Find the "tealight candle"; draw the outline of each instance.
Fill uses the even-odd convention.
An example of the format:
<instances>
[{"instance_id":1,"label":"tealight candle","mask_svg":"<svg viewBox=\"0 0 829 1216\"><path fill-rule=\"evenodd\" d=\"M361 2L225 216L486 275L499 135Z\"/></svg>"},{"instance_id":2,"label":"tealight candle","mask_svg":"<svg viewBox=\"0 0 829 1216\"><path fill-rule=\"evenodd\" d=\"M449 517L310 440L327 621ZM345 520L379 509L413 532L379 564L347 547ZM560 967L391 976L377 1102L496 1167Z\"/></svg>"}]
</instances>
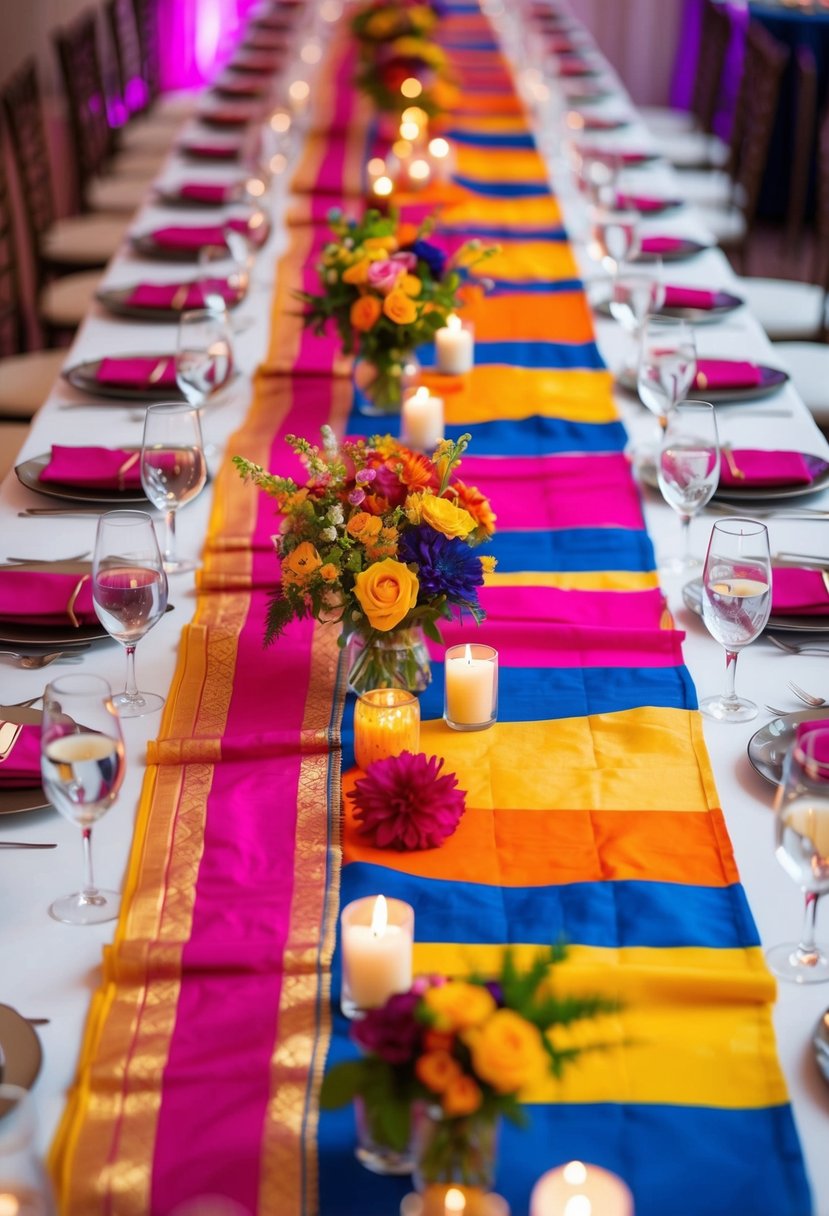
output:
<instances>
[{"instance_id":1,"label":"tealight candle","mask_svg":"<svg viewBox=\"0 0 829 1216\"><path fill-rule=\"evenodd\" d=\"M493 724L497 719L498 655L496 650L488 645L474 643L449 647L445 656L445 721L451 728L462 731L471 731L485 729Z\"/></svg>"},{"instance_id":2,"label":"tealight candle","mask_svg":"<svg viewBox=\"0 0 829 1216\"><path fill-rule=\"evenodd\" d=\"M341 1007L346 1017L360 1016L361 1011L381 1007L392 994L406 992L411 988L414 927L414 909L406 902L377 895L354 901L345 907L341 915L341 940L343 971Z\"/></svg>"},{"instance_id":3,"label":"tealight candle","mask_svg":"<svg viewBox=\"0 0 829 1216\"><path fill-rule=\"evenodd\" d=\"M463 325L458 314L449 314L446 326L438 329L435 335L435 345L437 368L440 373L451 375L460 375L469 372L472 368L474 360L474 336L471 330Z\"/></svg>"},{"instance_id":4,"label":"tealight candle","mask_svg":"<svg viewBox=\"0 0 829 1216\"><path fill-rule=\"evenodd\" d=\"M462 1187L445 1184L430 1184L422 1194L410 1193L402 1199L400 1207L400 1216L510 1216L509 1206L502 1196L482 1190L476 1187Z\"/></svg>"},{"instance_id":5,"label":"tealight candle","mask_svg":"<svg viewBox=\"0 0 829 1216\"><path fill-rule=\"evenodd\" d=\"M400 687L369 690L360 695L355 706L354 719L354 743L356 764L365 771L374 761L398 755L403 751L419 752L420 718L419 702L414 694Z\"/></svg>"},{"instance_id":6,"label":"tealight candle","mask_svg":"<svg viewBox=\"0 0 829 1216\"><path fill-rule=\"evenodd\" d=\"M401 410L401 436L404 444L417 451L431 451L444 437L444 404L442 399L431 395L426 387L422 386L403 399Z\"/></svg>"},{"instance_id":7,"label":"tealight candle","mask_svg":"<svg viewBox=\"0 0 829 1216\"><path fill-rule=\"evenodd\" d=\"M371 157L367 163L366 168L366 177L368 185L370 191L373 191L376 184L379 179L387 175L386 163L382 157Z\"/></svg>"},{"instance_id":8,"label":"tealight candle","mask_svg":"<svg viewBox=\"0 0 829 1216\"><path fill-rule=\"evenodd\" d=\"M531 1195L530 1216L634 1216L633 1196L625 1183L616 1175L600 1167L572 1160L562 1167L549 1171L537 1181Z\"/></svg>"}]
</instances>

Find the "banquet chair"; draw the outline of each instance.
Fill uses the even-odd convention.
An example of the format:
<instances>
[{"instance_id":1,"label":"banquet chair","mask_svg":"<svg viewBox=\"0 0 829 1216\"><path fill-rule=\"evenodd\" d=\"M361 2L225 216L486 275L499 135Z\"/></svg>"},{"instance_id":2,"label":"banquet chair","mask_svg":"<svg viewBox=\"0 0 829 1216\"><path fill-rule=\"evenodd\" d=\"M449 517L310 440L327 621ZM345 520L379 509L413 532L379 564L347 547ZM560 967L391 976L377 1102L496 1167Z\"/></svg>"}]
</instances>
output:
<instances>
[{"instance_id":1,"label":"banquet chair","mask_svg":"<svg viewBox=\"0 0 829 1216\"><path fill-rule=\"evenodd\" d=\"M13 165L20 189L22 230L33 265L38 314L50 341L60 331L74 330L87 312L102 269L120 246L124 231L124 217L92 214L58 219L56 215L48 148L35 62L29 58L0 91L0 100L10 138Z\"/></svg>"},{"instance_id":2,"label":"banquet chair","mask_svg":"<svg viewBox=\"0 0 829 1216\"><path fill-rule=\"evenodd\" d=\"M795 251L799 244L804 224L818 112L818 78L816 58L812 48L806 45L797 48L795 55L795 111L793 127L793 150L784 238L784 248L790 252Z\"/></svg>"},{"instance_id":3,"label":"banquet chair","mask_svg":"<svg viewBox=\"0 0 829 1216\"><path fill-rule=\"evenodd\" d=\"M160 38L158 16L158 0L132 0L135 24L141 53L142 77L147 88L148 104L155 119L179 123L192 116L197 107L197 93L178 92L167 94L162 91L161 82Z\"/></svg>"},{"instance_id":4,"label":"banquet chair","mask_svg":"<svg viewBox=\"0 0 829 1216\"><path fill-rule=\"evenodd\" d=\"M104 10L112 54L112 69L109 75L115 88L106 88L111 114L116 114L120 121L117 132L119 149L131 152L150 151L167 151L181 121L180 117L154 113L150 105L149 90L142 74L142 57L132 0L106 0Z\"/></svg>"},{"instance_id":5,"label":"banquet chair","mask_svg":"<svg viewBox=\"0 0 829 1216\"><path fill-rule=\"evenodd\" d=\"M29 428L27 423L8 421L0 417L0 482L9 473L16 463L18 454L28 434Z\"/></svg>"},{"instance_id":6,"label":"banquet chair","mask_svg":"<svg viewBox=\"0 0 829 1216\"><path fill-rule=\"evenodd\" d=\"M97 43L97 24L94 12L85 12L70 26L58 30L54 35L69 112L69 123L77 172L80 207L82 211L125 211L132 214L144 199L149 181L157 174L165 150L117 153L117 133L110 124L108 99L104 86Z\"/></svg>"},{"instance_id":7,"label":"banquet chair","mask_svg":"<svg viewBox=\"0 0 829 1216\"><path fill-rule=\"evenodd\" d=\"M714 0L706 0L701 9L698 52L694 68L694 80L689 110L679 109L669 106L641 106L638 114L657 138L687 135L692 133L705 134L711 131L718 102L725 59L725 53L719 56L719 44L711 45L711 37L718 32L715 22L722 9Z\"/></svg>"}]
</instances>

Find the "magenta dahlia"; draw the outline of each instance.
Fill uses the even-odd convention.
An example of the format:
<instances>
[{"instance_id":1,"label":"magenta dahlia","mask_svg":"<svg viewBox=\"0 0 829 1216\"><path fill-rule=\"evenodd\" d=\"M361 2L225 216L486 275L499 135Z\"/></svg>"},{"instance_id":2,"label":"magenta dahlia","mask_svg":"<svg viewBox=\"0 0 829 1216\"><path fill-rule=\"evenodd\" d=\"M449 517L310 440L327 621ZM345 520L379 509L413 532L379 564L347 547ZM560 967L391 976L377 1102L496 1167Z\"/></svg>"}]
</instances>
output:
<instances>
[{"instance_id":1,"label":"magenta dahlia","mask_svg":"<svg viewBox=\"0 0 829 1216\"><path fill-rule=\"evenodd\" d=\"M465 809L465 792L457 788L457 776L453 773L441 774L444 760L405 751L401 754L374 762L349 795L358 809L354 817L360 822L360 834L370 837L375 847L414 850L437 847L454 832Z\"/></svg>"}]
</instances>

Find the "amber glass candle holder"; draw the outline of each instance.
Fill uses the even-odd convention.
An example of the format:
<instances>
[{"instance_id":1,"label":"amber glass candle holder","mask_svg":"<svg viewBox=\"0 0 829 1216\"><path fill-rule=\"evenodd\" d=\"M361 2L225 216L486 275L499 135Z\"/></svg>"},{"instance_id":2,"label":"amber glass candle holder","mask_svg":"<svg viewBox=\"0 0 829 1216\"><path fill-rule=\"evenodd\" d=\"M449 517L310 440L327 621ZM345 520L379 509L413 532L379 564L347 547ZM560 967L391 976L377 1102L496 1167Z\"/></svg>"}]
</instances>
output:
<instances>
[{"instance_id":1,"label":"amber glass candle holder","mask_svg":"<svg viewBox=\"0 0 829 1216\"><path fill-rule=\"evenodd\" d=\"M420 709L417 697L407 690L399 688L370 689L359 696L355 707L354 722L354 742L356 765L365 771L374 761L398 755L404 751L419 753L420 721Z\"/></svg>"}]
</instances>

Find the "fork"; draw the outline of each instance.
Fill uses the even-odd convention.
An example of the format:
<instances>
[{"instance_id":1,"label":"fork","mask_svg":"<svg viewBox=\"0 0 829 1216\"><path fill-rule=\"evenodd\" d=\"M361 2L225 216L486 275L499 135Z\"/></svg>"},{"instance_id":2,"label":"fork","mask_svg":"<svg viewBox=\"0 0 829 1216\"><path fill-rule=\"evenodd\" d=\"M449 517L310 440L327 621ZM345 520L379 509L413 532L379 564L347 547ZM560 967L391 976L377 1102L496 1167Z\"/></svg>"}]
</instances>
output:
<instances>
[{"instance_id":1,"label":"fork","mask_svg":"<svg viewBox=\"0 0 829 1216\"><path fill-rule=\"evenodd\" d=\"M0 650L0 656L6 656L17 660L18 666L27 669L39 669L58 661L73 663L78 663L82 661L83 655L68 651L50 652L46 654L32 655L25 655L15 651Z\"/></svg>"},{"instance_id":2,"label":"fork","mask_svg":"<svg viewBox=\"0 0 829 1216\"><path fill-rule=\"evenodd\" d=\"M59 562L69 562L82 561L90 556L90 551L87 550L76 555L71 555L66 557L50 559L42 558L32 558L8 556L5 561L10 564L38 564L49 565Z\"/></svg>"},{"instance_id":3,"label":"fork","mask_svg":"<svg viewBox=\"0 0 829 1216\"><path fill-rule=\"evenodd\" d=\"M797 655L809 653L825 655L829 655L829 648L821 646L817 644L801 643L796 644L783 641L768 632L765 636L770 642L785 653Z\"/></svg>"},{"instance_id":4,"label":"fork","mask_svg":"<svg viewBox=\"0 0 829 1216\"><path fill-rule=\"evenodd\" d=\"M826 705L826 699L818 697L805 691L792 681L789 681L788 686L795 696L811 707L821 707Z\"/></svg>"}]
</instances>

